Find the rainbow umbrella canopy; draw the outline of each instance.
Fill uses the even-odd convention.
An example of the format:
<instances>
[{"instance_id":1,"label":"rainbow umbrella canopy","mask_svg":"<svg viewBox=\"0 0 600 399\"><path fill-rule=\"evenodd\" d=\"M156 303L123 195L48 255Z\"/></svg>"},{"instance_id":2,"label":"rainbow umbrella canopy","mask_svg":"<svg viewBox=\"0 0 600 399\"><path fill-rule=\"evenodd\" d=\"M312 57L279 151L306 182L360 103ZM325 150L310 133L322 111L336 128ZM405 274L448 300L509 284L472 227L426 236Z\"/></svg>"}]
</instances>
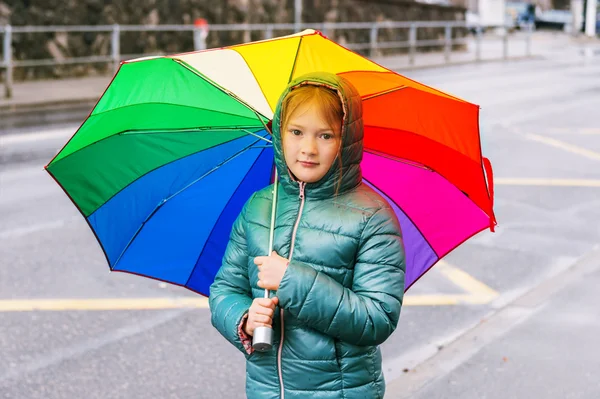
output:
<instances>
[{"instance_id":1,"label":"rainbow umbrella canopy","mask_svg":"<svg viewBox=\"0 0 600 399\"><path fill-rule=\"evenodd\" d=\"M46 168L85 217L103 249L111 270L133 273L180 285L206 296L219 268L234 220L251 194L271 183L274 162L268 125L281 93L291 80L314 70L340 74L354 84L362 97L365 127L363 168L364 181L384 196L394 208L401 222L406 248L406 289L443 257L474 234L495 225L492 202L491 168L481 153L478 123L478 106L403 77L327 39L317 31L308 30L294 35L212 50L125 61L87 119Z\"/></svg>"}]
</instances>

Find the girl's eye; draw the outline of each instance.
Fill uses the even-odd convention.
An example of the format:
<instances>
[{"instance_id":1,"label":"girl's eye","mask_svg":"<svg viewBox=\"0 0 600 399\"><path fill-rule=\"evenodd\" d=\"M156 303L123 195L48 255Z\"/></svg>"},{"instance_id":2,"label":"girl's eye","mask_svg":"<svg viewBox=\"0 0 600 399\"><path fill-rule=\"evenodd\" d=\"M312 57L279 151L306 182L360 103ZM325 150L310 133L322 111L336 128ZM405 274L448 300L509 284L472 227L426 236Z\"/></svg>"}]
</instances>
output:
<instances>
[{"instance_id":1,"label":"girl's eye","mask_svg":"<svg viewBox=\"0 0 600 399\"><path fill-rule=\"evenodd\" d=\"M301 134L301 132L299 130L295 129L291 129L290 131L293 135L297 136Z\"/></svg>"},{"instance_id":2,"label":"girl's eye","mask_svg":"<svg viewBox=\"0 0 600 399\"><path fill-rule=\"evenodd\" d=\"M321 136L324 140L329 140L333 138L333 135L326 133Z\"/></svg>"}]
</instances>

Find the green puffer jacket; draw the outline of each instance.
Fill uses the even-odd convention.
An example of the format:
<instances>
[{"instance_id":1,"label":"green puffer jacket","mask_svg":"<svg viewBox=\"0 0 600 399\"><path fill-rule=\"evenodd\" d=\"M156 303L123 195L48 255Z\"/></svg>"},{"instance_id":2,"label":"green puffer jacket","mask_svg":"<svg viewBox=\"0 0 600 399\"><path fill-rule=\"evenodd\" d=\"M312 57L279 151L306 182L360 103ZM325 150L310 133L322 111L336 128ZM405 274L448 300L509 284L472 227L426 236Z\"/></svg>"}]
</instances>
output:
<instances>
[{"instance_id":1,"label":"green puffer jacket","mask_svg":"<svg viewBox=\"0 0 600 399\"><path fill-rule=\"evenodd\" d=\"M362 103L354 87L344 79L332 74L319 73L307 75L292 82L282 96L298 85L309 84L324 85L337 91L343 100L345 114L342 132L342 170L341 185L336 197L336 187L339 183L340 163L335 161L330 171L318 183L306 184L294 181L287 169L282 152L280 126L281 98L273 120L273 141L276 164L280 178L277 206L274 248L278 254L291 260L277 292L270 295L279 297L279 307L273 320L274 346L272 351L247 354L238 335L238 327L254 298L264 297L264 290L257 286L257 269L253 262L254 257L268 255L272 194L272 186L255 193L246 204L234 225L221 268L211 288L209 303L214 327L246 356L246 393L248 398L275 399L383 398L385 387L381 366L382 359L378 346L392 334L398 324L404 289L404 250L398 220L387 202L362 182L360 166L363 149ZM297 234L292 234L297 224Z\"/></svg>"}]
</instances>

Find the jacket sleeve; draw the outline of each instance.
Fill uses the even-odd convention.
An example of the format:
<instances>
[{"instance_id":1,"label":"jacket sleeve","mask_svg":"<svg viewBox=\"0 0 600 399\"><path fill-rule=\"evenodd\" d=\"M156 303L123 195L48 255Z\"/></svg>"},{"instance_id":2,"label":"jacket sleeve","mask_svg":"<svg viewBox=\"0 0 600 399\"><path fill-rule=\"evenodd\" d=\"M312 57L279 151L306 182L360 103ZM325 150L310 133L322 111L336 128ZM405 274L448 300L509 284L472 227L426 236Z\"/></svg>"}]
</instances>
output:
<instances>
[{"instance_id":1,"label":"jacket sleeve","mask_svg":"<svg viewBox=\"0 0 600 399\"><path fill-rule=\"evenodd\" d=\"M248 275L248 256L245 231L246 224L245 217L248 202L234 223L221 267L218 272L213 283L210 288L209 304L212 324L225 338L246 355L248 355L238 331L239 326L252 303L252 295Z\"/></svg>"},{"instance_id":2,"label":"jacket sleeve","mask_svg":"<svg viewBox=\"0 0 600 399\"><path fill-rule=\"evenodd\" d=\"M324 273L317 271L307 264L292 260L282 279L277 295L281 306L310 327L338 339L356 345L380 345L392 334L398 323L404 290L405 260L399 222L391 209L385 208L379 210L371 217L363 231L357 255L351 289L345 287Z\"/></svg>"}]
</instances>

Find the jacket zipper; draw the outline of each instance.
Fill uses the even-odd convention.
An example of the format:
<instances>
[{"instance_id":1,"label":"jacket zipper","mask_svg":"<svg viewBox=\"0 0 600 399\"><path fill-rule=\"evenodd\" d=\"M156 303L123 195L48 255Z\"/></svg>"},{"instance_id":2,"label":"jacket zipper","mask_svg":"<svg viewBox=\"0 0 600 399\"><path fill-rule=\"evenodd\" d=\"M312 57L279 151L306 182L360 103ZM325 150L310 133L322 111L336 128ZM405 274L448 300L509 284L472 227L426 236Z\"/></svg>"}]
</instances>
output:
<instances>
[{"instance_id":1,"label":"jacket zipper","mask_svg":"<svg viewBox=\"0 0 600 399\"><path fill-rule=\"evenodd\" d=\"M304 191L306 182L299 182L299 187L300 191L299 195L300 201L300 206L297 218L294 226L292 235L290 252L289 254L288 261L289 263L292 259L297 231L303 210L305 201L305 195ZM283 309L280 309L281 333L280 344L279 344L277 360L281 395L280 398L284 399L284 385L283 380L281 363L282 357L282 349L285 336L284 335L284 313Z\"/></svg>"}]
</instances>

